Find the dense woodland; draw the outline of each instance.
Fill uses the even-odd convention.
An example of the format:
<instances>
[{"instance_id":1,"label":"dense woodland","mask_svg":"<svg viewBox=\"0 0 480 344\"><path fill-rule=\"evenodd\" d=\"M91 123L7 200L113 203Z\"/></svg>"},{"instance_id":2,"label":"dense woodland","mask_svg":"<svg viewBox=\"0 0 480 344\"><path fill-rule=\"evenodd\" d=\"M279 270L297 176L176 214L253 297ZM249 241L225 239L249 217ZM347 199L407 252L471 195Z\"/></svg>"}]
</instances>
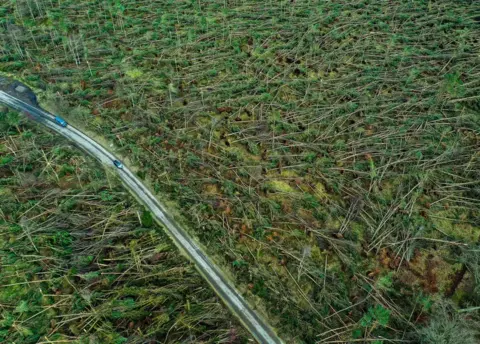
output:
<instances>
[{"instance_id":1,"label":"dense woodland","mask_svg":"<svg viewBox=\"0 0 480 344\"><path fill-rule=\"evenodd\" d=\"M229 274L236 285L289 343L475 343L479 342L480 264L480 7L476 1L297 0L293 1L213 0L142 1L134 0L89 1L85 0L7 0L0 5L0 71L24 80L37 90L41 104L108 145L151 186ZM85 192L104 213L129 199L123 191L108 191L108 197L96 189ZM76 236L90 250L111 250L97 243L92 247L87 235L68 224L61 230ZM17 153L11 149L2 150L2 166L8 166ZM121 252L122 262L140 270L129 252ZM54 216L63 216L62 203L49 203ZM24 244L37 239L35 230L28 236L19 232ZM182 295L196 295L187 285L180 284ZM2 125L18 129L9 117L3 116ZM162 259L159 264L175 265L178 260ZM211 340L232 330L207 334ZM211 316L216 318L224 311L219 305ZM40 272L31 278L44 279Z\"/></svg>"}]
</instances>

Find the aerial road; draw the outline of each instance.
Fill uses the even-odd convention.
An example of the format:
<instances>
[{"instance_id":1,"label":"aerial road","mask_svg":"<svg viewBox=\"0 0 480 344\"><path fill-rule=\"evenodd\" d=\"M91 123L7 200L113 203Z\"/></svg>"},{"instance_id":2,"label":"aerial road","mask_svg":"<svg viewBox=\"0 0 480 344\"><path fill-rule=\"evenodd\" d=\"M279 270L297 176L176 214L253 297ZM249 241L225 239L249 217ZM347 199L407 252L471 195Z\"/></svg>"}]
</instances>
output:
<instances>
[{"instance_id":1,"label":"aerial road","mask_svg":"<svg viewBox=\"0 0 480 344\"><path fill-rule=\"evenodd\" d=\"M5 92L0 89L0 102L12 108L27 114L41 124L62 135L105 165L115 167L119 177L125 185L151 212L158 222L160 222L167 233L183 254L193 262L200 273L207 281L217 294L244 326L259 343L274 344L283 342L261 316L256 313L244 299L238 290L233 287L219 268L208 257L203 250L177 222L169 215L167 210L137 177L111 153L101 145L80 131L70 125L62 118L30 104L16 96L14 92ZM23 90L29 90L23 86Z\"/></svg>"}]
</instances>

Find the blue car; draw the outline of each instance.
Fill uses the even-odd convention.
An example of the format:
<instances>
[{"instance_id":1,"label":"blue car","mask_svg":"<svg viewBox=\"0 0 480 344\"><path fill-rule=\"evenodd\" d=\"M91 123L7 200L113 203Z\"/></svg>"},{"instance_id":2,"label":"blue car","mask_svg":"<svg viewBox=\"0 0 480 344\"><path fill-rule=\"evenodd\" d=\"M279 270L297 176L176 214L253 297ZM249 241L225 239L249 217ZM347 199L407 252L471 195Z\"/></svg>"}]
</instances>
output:
<instances>
[{"instance_id":1,"label":"blue car","mask_svg":"<svg viewBox=\"0 0 480 344\"><path fill-rule=\"evenodd\" d=\"M123 164L118 160L113 160L113 164L118 168L121 169L123 168Z\"/></svg>"},{"instance_id":2,"label":"blue car","mask_svg":"<svg viewBox=\"0 0 480 344\"><path fill-rule=\"evenodd\" d=\"M67 126L67 122L62 118L58 116L55 116L55 122L63 127L66 127Z\"/></svg>"}]
</instances>

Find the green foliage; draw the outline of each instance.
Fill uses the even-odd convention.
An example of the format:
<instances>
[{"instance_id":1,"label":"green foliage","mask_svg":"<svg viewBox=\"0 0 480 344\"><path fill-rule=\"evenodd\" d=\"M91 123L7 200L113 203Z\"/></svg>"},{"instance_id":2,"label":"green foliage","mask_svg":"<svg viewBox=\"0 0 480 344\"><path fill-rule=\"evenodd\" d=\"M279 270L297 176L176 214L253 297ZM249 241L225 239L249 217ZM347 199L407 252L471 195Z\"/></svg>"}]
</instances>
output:
<instances>
[{"instance_id":1,"label":"green foliage","mask_svg":"<svg viewBox=\"0 0 480 344\"><path fill-rule=\"evenodd\" d=\"M6 118L6 123L11 126L17 126L20 124L21 120L21 118L18 112L11 112L11 111L7 113Z\"/></svg>"},{"instance_id":2,"label":"green foliage","mask_svg":"<svg viewBox=\"0 0 480 344\"><path fill-rule=\"evenodd\" d=\"M376 288L377 288L382 291L387 291L392 290L394 272L391 272L386 275L382 276L377 280L376 284Z\"/></svg>"},{"instance_id":3,"label":"green foliage","mask_svg":"<svg viewBox=\"0 0 480 344\"><path fill-rule=\"evenodd\" d=\"M22 300L23 301L20 301L19 305L15 308L13 312L23 314L21 313L26 313L30 310L29 309L28 305L26 301Z\"/></svg>"},{"instance_id":4,"label":"green foliage","mask_svg":"<svg viewBox=\"0 0 480 344\"><path fill-rule=\"evenodd\" d=\"M194 168L200 166L201 162L201 159L197 156L194 154L190 152L187 153L186 162L189 167L190 167Z\"/></svg>"},{"instance_id":5,"label":"green foliage","mask_svg":"<svg viewBox=\"0 0 480 344\"><path fill-rule=\"evenodd\" d=\"M463 82L461 78L461 73L457 72L453 74L445 74L446 89L449 94L456 97L459 96L463 96L465 93L465 89L463 86Z\"/></svg>"},{"instance_id":6,"label":"green foliage","mask_svg":"<svg viewBox=\"0 0 480 344\"><path fill-rule=\"evenodd\" d=\"M428 325L418 330L418 339L421 344L454 344L458 343L471 344L478 343L478 339L480 335L480 327L472 319L462 315L457 314L451 305L447 303L438 303L434 309L433 316Z\"/></svg>"},{"instance_id":7,"label":"green foliage","mask_svg":"<svg viewBox=\"0 0 480 344\"><path fill-rule=\"evenodd\" d=\"M113 196L107 191L105 190L100 192L100 196L103 202L104 201L109 201L113 200Z\"/></svg>"},{"instance_id":8,"label":"green foliage","mask_svg":"<svg viewBox=\"0 0 480 344\"><path fill-rule=\"evenodd\" d=\"M12 153L15 158L2 166L0 172L13 177L10 183L2 183L3 196L0 200L0 302L0 342L26 344L69 341L76 343L125 343L138 340L138 333L142 333L142 340L175 343L185 340L185 332L190 337L189 344L201 341L212 343L224 341L226 334L234 327L241 343L246 337L242 329L236 325L232 326L229 314L191 265L174 249L170 241L155 224L150 213L136 205L134 201L113 179L107 187L103 169L76 149L69 150L67 155L62 153L66 143L59 138L52 142L50 134L38 132L36 128L28 127L32 135L28 137L0 131L0 148ZM58 173L58 178L51 178L44 172L47 167L57 171L68 169L68 173ZM36 151L43 151L46 157L56 157L49 161L36 158ZM78 168L70 168L70 164L80 159L88 161ZM141 211L142 226L151 229L138 228L137 214ZM22 195L13 201L5 196L15 194ZM186 314L184 304L189 299L190 310ZM31 164L31 171L25 172L24 163ZM39 193L38 184L43 188Z\"/></svg>"},{"instance_id":9,"label":"green foliage","mask_svg":"<svg viewBox=\"0 0 480 344\"><path fill-rule=\"evenodd\" d=\"M151 214L148 210L143 210L142 213L141 218L141 222L144 227L149 228L153 226L154 222L153 218Z\"/></svg>"},{"instance_id":10,"label":"green foliage","mask_svg":"<svg viewBox=\"0 0 480 344\"><path fill-rule=\"evenodd\" d=\"M13 156L9 155L1 157L0 158L0 167L4 166L12 162L14 158Z\"/></svg>"},{"instance_id":11,"label":"green foliage","mask_svg":"<svg viewBox=\"0 0 480 344\"><path fill-rule=\"evenodd\" d=\"M231 264L235 267L239 267L237 268L244 267L248 266L248 262L247 262L243 260L236 260Z\"/></svg>"},{"instance_id":12,"label":"green foliage","mask_svg":"<svg viewBox=\"0 0 480 344\"><path fill-rule=\"evenodd\" d=\"M281 319L275 326L288 342L349 342L351 335L376 340L404 340L421 321L429 321L429 311L451 291L453 300L466 310L479 305L478 235L479 231L478 155L479 101L478 65L480 28L475 13L476 1L380 1L220 1L88 1L27 1L8 1L1 4L0 23L0 70L14 72L45 91L41 97L52 111L66 115L71 123L113 142L138 168L140 178L152 180L156 191L169 193L160 197L176 202L194 233L213 254L228 262L235 280L246 284L261 281L272 289L267 294L257 285L255 301L275 319ZM1 217L43 209L43 204L23 202L22 211L15 209L21 183L36 185L38 194L31 198L40 201L48 186L42 182L45 175L82 191L90 177L100 184L104 177L101 171L86 172L68 145L62 145L46 158L55 167L38 170L36 163L45 159L41 151L27 148L31 159L9 149L0 151ZM78 256L76 270L62 269L80 278L106 264L94 249ZM124 198L111 189L94 188L95 201L110 204L115 214L124 214ZM87 283L110 286L134 262L148 262L142 255L123 260L115 273L95 277ZM96 239L112 248L119 233L109 233L119 222L105 212ZM30 139L21 116L4 113L0 125L4 131ZM89 205L91 198L69 197L56 202L56 211L74 213ZM75 253L79 233L92 233L96 227L74 232L73 241L54 255L58 260ZM113 335L116 320L102 325L103 343L131 338L124 333ZM37 233L38 227L8 226L9 242L23 233ZM137 213L144 228L149 223L143 210L136 211L131 235L141 236ZM389 311L388 326L379 325L387 318L377 308L362 308L373 298ZM362 320L368 326L356 331L333 331ZM459 264L468 268L457 288L452 288ZM163 328L164 321L172 321L153 313L150 321ZM50 233L40 243L63 242ZM38 173L34 177L22 178L29 171ZM11 174L11 164L23 165ZM67 230L59 223L55 231Z\"/></svg>"},{"instance_id":13,"label":"green foliage","mask_svg":"<svg viewBox=\"0 0 480 344\"><path fill-rule=\"evenodd\" d=\"M377 305L369 308L367 313L361 318L360 323L361 327L369 327L376 323L382 326L387 326L390 318L390 310L386 309L381 305Z\"/></svg>"},{"instance_id":14,"label":"green foliage","mask_svg":"<svg viewBox=\"0 0 480 344\"><path fill-rule=\"evenodd\" d=\"M259 296L264 298L268 296L268 291L263 280L260 280L255 283L254 284L252 291L255 294Z\"/></svg>"}]
</instances>

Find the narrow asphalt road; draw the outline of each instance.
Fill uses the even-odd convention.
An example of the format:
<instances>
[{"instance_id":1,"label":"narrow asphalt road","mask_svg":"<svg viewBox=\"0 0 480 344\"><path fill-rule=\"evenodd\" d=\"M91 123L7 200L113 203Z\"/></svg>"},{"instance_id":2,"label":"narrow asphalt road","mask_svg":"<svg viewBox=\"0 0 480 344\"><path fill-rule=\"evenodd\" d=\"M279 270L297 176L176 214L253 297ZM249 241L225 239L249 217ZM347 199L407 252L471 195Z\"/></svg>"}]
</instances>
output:
<instances>
[{"instance_id":1,"label":"narrow asphalt road","mask_svg":"<svg viewBox=\"0 0 480 344\"><path fill-rule=\"evenodd\" d=\"M275 344L283 342L266 322L249 306L241 295L227 280L222 272L207 256L203 251L177 223L168 215L168 211L125 165L123 169L117 169L118 175L131 192L149 208L151 212L163 226L170 237L183 253L194 263L201 274L232 312L259 343ZM63 127L55 123L54 118L55 116L48 112L33 106L5 92L0 90L0 102L12 108L29 114L40 123L65 137L97 159L108 166L113 166L112 161L117 158L98 143L70 125Z\"/></svg>"}]
</instances>

